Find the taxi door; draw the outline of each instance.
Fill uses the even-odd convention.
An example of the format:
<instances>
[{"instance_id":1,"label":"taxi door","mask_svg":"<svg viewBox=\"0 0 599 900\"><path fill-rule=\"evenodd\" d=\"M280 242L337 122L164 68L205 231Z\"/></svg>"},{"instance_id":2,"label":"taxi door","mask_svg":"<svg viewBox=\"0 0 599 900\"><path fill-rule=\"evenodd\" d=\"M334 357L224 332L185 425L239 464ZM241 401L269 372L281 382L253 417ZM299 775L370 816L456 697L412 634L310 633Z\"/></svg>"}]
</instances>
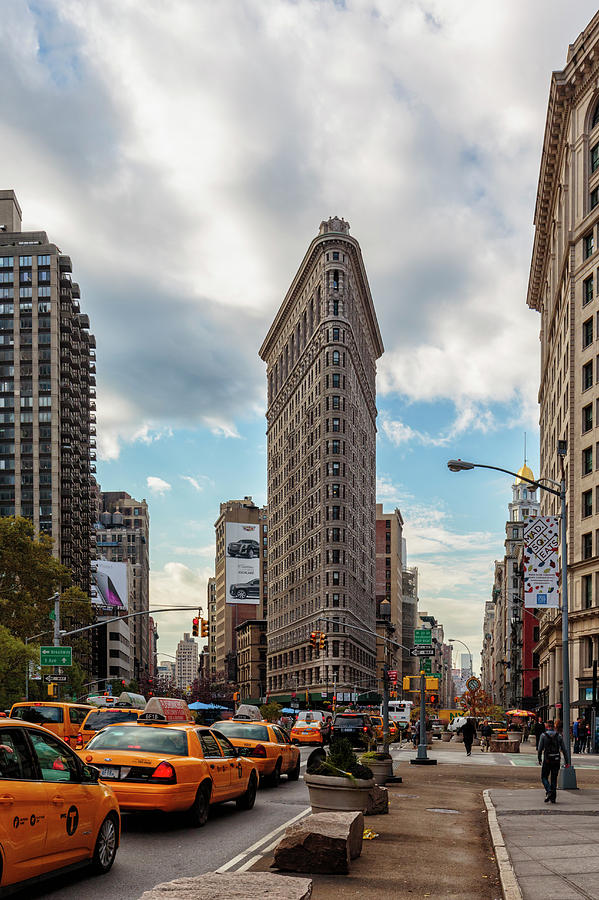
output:
<instances>
[{"instance_id":1,"label":"taxi door","mask_svg":"<svg viewBox=\"0 0 599 900\"><path fill-rule=\"evenodd\" d=\"M76 755L51 734L30 730L29 735L38 760L48 799L49 813L47 823L46 850L49 868L71 864L91 855L94 844L93 828L95 812L94 791L92 785L81 782L81 764Z\"/></svg>"},{"instance_id":2,"label":"taxi door","mask_svg":"<svg viewBox=\"0 0 599 900\"><path fill-rule=\"evenodd\" d=\"M234 745L223 735L219 735L217 739L226 762L228 764L230 781L229 790L229 799L238 798L245 790L247 786L244 777L243 766Z\"/></svg>"},{"instance_id":3,"label":"taxi door","mask_svg":"<svg viewBox=\"0 0 599 900\"><path fill-rule=\"evenodd\" d=\"M65 735L64 739L71 747L75 746L76 739L82 724L90 710L89 706L70 706L65 709Z\"/></svg>"},{"instance_id":4,"label":"taxi door","mask_svg":"<svg viewBox=\"0 0 599 900\"><path fill-rule=\"evenodd\" d=\"M39 775L24 729L16 727L1 727L0 732L0 842L4 857L4 870L2 874L2 884L17 882L40 874L46 843L48 804L45 786L39 779Z\"/></svg>"},{"instance_id":5,"label":"taxi door","mask_svg":"<svg viewBox=\"0 0 599 900\"><path fill-rule=\"evenodd\" d=\"M213 784L211 802L220 802L229 798L231 779L230 775L229 760L225 759L218 743L212 733L206 730L196 732Z\"/></svg>"},{"instance_id":6,"label":"taxi door","mask_svg":"<svg viewBox=\"0 0 599 900\"><path fill-rule=\"evenodd\" d=\"M291 741L282 728L273 724L271 727L278 745L282 758L282 765L281 772L285 773L294 768L296 758L292 748Z\"/></svg>"}]
</instances>

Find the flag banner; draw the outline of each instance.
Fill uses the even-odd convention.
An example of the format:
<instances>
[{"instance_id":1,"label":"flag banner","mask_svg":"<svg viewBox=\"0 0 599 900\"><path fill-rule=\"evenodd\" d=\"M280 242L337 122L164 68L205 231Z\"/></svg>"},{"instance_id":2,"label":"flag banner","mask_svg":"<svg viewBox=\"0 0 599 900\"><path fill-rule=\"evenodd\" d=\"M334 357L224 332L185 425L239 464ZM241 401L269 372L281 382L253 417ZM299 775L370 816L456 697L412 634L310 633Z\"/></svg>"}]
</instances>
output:
<instances>
[{"instance_id":1,"label":"flag banner","mask_svg":"<svg viewBox=\"0 0 599 900\"><path fill-rule=\"evenodd\" d=\"M552 516L540 516L528 518L524 524L524 606L530 608L559 608L559 561L558 557L559 541L559 518Z\"/></svg>"}]
</instances>

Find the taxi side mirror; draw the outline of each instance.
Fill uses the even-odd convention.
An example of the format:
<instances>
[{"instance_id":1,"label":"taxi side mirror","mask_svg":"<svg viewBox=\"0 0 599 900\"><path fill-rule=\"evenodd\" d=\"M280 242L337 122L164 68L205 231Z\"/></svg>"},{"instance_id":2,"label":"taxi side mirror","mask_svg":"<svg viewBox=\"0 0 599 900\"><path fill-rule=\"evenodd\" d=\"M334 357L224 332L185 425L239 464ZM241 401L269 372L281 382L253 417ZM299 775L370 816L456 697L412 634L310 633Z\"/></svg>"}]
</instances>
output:
<instances>
[{"instance_id":1,"label":"taxi side mirror","mask_svg":"<svg viewBox=\"0 0 599 900\"><path fill-rule=\"evenodd\" d=\"M83 765L82 770L82 777L81 779L83 783L98 783L100 774L99 769L93 766L87 765Z\"/></svg>"}]
</instances>

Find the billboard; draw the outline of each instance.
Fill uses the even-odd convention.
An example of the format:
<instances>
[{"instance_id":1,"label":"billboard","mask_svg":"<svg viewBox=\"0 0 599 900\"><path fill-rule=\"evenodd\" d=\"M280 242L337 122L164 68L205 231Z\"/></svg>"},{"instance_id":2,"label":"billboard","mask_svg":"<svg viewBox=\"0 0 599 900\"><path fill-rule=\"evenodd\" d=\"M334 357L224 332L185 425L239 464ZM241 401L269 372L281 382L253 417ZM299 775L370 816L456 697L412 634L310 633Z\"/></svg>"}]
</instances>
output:
<instances>
[{"instance_id":1,"label":"billboard","mask_svg":"<svg viewBox=\"0 0 599 900\"><path fill-rule=\"evenodd\" d=\"M524 524L524 551L523 555L524 573L524 607L541 609L559 607L559 561L558 557L559 539L559 518L554 516L529 517Z\"/></svg>"},{"instance_id":2,"label":"billboard","mask_svg":"<svg viewBox=\"0 0 599 900\"><path fill-rule=\"evenodd\" d=\"M260 569L260 526L255 524L227 522L225 528L226 572L226 601L230 604L259 604L261 596Z\"/></svg>"},{"instance_id":3,"label":"billboard","mask_svg":"<svg viewBox=\"0 0 599 900\"><path fill-rule=\"evenodd\" d=\"M115 562L100 559L92 561L92 574L91 601L95 606L110 610L128 610L128 586L127 563Z\"/></svg>"}]
</instances>

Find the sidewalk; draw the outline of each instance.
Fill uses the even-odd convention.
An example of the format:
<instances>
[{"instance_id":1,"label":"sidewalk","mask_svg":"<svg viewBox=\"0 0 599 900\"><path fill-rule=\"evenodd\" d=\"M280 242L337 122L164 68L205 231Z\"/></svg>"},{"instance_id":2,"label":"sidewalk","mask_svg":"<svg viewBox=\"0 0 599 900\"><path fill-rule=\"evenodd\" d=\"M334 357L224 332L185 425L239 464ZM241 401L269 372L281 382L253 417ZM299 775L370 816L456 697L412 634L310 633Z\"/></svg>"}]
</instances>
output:
<instances>
[{"instance_id":1,"label":"sidewalk","mask_svg":"<svg viewBox=\"0 0 599 900\"><path fill-rule=\"evenodd\" d=\"M540 785L532 790L491 789L488 794L496 816L498 825L518 886L509 896L515 900L563 900L579 899L599 900L599 789L590 788L574 791L558 791L557 804L543 804L544 792ZM499 857L501 843L496 848Z\"/></svg>"}]
</instances>

